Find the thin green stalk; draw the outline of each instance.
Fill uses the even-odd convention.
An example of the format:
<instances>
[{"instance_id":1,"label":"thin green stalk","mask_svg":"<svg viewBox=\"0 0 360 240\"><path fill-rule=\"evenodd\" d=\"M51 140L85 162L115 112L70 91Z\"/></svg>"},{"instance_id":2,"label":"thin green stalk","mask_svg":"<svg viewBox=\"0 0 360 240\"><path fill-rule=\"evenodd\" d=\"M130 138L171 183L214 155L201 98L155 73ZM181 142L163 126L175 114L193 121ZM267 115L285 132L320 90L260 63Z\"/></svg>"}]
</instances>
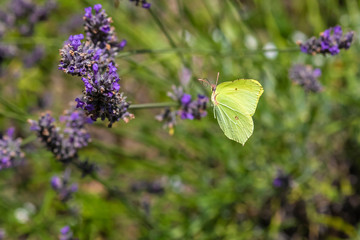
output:
<instances>
[{"instance_id":1,"label":"thin green stalk","mask_svg":"<svg viewBox=\"0 0 360 240\"><path fill-rule=\"evenodd\" d=\"M161 21L158 17L157 14L156 15L150 7L149 11L151 15L155 21L156 23L160 28L168 40L171 46L176 49L177 47L174 41L170 35ZM179 56L183 64L188 67L189 64L187 64L184 58L184 57L181 52L178 52L178 56Z\"/></svg>"},{"instance_id":2,"label":"thin green stalk","mask_svg":"<svg viewBox=\"0 0 360 240\"><path fill-rule=\"evenodd\" d=\"M162 23L160 19L158 17L153 11L150 7L149 11L151 15L164 34L168 40L170 44L173 48L177 48L177 47L174 41L171 37L170 35L163 24Z\"/></svg>"},{"instance_id":3,"label":"thin green stalk","mask_svg":"<svg viewBox=\"0 0 360 240\"><path fill-rule=\"evenodd\" d=\"M152 103L138 104L134 104L129 106L129 109L144 109L157 108L174 107L178 106L178 103L172 102L166 102L162 103Z\"/></svg>"},{"instance_id":4,"label":"thin green stalk","mask_svg":"<svg viewBox=\"0 0 360 240\"><path fill-rule=\"evenodd\" d=\"M27 144L36 140L37 138L35 134L33 134L31 135L26 138L22 140L21 145L22 146L26 145Z\"/></svg>"},{"instance_id":5,"label":"thin green stalk","mask_svg":"<svg viewBox=\"0 0 360 240\"><path fill-rule=\"evenodd\" d=\"M275 52L284 53L297 52L301 51L299 47L291 47L293 48L277 49L279 48L269 49L247 50L241 50L237 52L219 52L211 50L207 51L208 50L199 50L188 48L184 48L162 49L141 49L124 52L122 52L116 56L120 57L125 57L134 55L147 54L165 54L173 52L177 52L194 54L209 55L213 55L221 57L243 57L248 55L252 55L260 53L269 52Z\"/></svg>"}]
</instances>

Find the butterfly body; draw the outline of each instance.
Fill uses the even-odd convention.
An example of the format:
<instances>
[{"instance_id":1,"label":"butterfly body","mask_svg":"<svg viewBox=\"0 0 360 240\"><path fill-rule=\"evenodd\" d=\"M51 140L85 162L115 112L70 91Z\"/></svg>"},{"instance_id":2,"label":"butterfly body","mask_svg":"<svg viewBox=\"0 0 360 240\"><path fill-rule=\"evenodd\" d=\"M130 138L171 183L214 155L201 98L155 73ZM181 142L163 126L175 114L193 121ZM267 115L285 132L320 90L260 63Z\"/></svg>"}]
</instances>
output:
<instances>
[{"instance_id":1,"label":"butterfly body","mask_svg":"<svg viewBox=\"0 0 360 240\"><path fill-rule=\"evenodd\" d=\"M212 86L212 93L211 100L214 106L214 115L218 122L220 127L228 138L240 143L243 145L253 133L254 126L252 117L255 112L259 99L263 92L263 89L261 85L258 81L250 79L240 79L231 81Z\"/></svg>"}]
</instances>

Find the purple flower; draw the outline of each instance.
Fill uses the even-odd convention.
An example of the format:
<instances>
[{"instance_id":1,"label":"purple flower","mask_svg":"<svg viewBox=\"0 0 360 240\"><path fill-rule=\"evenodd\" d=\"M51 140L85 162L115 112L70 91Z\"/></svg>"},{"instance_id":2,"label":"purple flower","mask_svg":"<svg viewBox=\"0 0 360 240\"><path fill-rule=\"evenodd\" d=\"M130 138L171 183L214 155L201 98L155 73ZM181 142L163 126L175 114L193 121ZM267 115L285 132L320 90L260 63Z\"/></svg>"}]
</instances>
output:
<instances>
[{"instance_id":1,"label":"purple flower","mask_svg":"<svg viewBox=\"0 0 360 240\"><path fill-rule=\"evenodd\" d=\"M135 5L138 6L141 4L142 7L146 9L150 8L151 6L151 4L146 1L148 0L130 0L130 2L135 2Z\"/></svg>"},{"instance_id":2,"label":"purple flower","mask_svg":"<svg viewBox=\"0 0 360 240\"><path fill-rule=\"evenodd\" d=\"M111 127L113 123L121 119L127 122L134 117L134 116L127 111L129 105L126 101L126 97L122 96L124 94L119 92L120 86L118 82L120 79L117 73L117 69L113 63L109 63L108 67L108 71L102 72L104 73L97 72L90 74L85 78L83 80L85 87L84 95L81 99L77 98L78 105L77 106L85 110L86 115L91 117L92 120L95 121L99 118L103 120L108 118L109 122L109 127Z\"/></svg>"},{"instance_id":3,"label":"purple flower","mask_svg":"<svg viewBox=\"0 0 360 240\"><path fill-rule=\"evenodd\" d=\"M289 188L291 185L291 179L290 175L285 175L282 170L278 170L277 176L274 178L272 183L275 188L280 189L284 189L282 190Z\"/></svg>"},{"instance_id":4,"label":"purple flower","mask_svg":"<svg viewBox=\"0 0 360 240\"><path fill-rule=\"evenodd\" d=\"M15 139L14 137L14 133L15 129L13 128L9 128L6 133L0 140L0 170L7 168L16 166L22 163L24 159L25 154L22 152L20 147L22 139L20 138Z\"/></svg>"},{"instance_id":5,"label":"purple flower","mask_svg":"<svg viewBox=\"0 0 360 240\"><path fill-rule=\"evenodd\" d=\"M100 4L96 4L95 6L94 4L94 10L97 12L95 13L99 13L100 9L101 11L102 5Z\"/></svg>"},{"instance_id":6,"label":"purple flower","mask_svg":"<svg viewBox=\"0 0 360 240\"><path fill-rule=\"evenodd\" d=\"M91 42L97 47L104 49L108 49L108 46L110 46L111 54L115 55L118 51L122 50L118 47L119 43L118 40L114 33L114 28L110 24L112 23L112 19L108 17L105 11L100 11L102 7L101 4L97 4L93 7L96 13L95 15L89 15L87 11L85 14L89 16L83 19L85 22L84 27L86 34L86 39Z\"/></svg>"},{"instance_id":7,"label":"purple flower","mask_svg":"<svg viewBox=\"0 0 360 240\"><path fill-rule=\"evenodd\" d=\"M89 122L85 114L82 110L74 110L73 109L65 111L64 116L61 117L61 121L65 122L66 126L61 132L61 128L56 127L55 123L55 119L51 117L49 113L42 115L38 121L28 120L31 125L30 129L37 132L37 135L50 151L55 155L58 160L64 162L68 162L77 157L78 150L88 145L90 140L90 136L85 127ZM78 103L79 106L80 99Z\"/></svg>"},{"instance_id":8,"label":"purple flower","mask_svg":"<svg viewBox=\"0 0 360 240\"><path fill-rule=\"evenodd\" d=\"M273 181L273 186L278 188L282 186L283 185L282 180L278 177L276 177Z\"/></svg>"},{"instance_id":9,"label":"purple flower","mask_svg":"<svg viewBox=\"0 0 360 240\"><path fill-rule=\"evenodd\" d=\"M74 240L78 238L74 238L73 235L73 234L69 226L64 226L62 229L61 227L59 240Z\"/></svg>"},{"instance_id":10,"label":"purple flower","mask_svg":"<svg viewBox=\"0 0 360 240\"><path fill-rule=\"evenodd\" d=\"M70 35L69 39L68 40L69 44L73 47L74 51L75 49L76 51L81 44L81 40L84 39L84 38L83 34L78 34L80 35Z\"/></svg>"},{"instance_id":11,"label":"purple flower","mask_svg":"<svg viewBox=\"0 0 360 240\"><path fill-rule=\"evenodd\" d=\"M89 81L88 79L83 77L82 80L84 82L85 88L87 92L91 92L93 88L93 87Z\"/></svg>"},{"instance_id":12,"label":"purple flower","mask_svg":"<svg viewBox=\"0 0 360 240\"><path fill-rule=\"evenodd\" d=\"M83 76L88 74L90 72L95 71L94 66L93 62L95 61L96 66L95 67L101 70L106 70L109 63L114 62L114 57L110 56L107 51L95 46L89 42L85 42L75 48L72 44L66 43L60 51L61 59L59 65L59 70L61 70L68 74L79 76Z\"/></svg>"},{"instance_id":13,"label":"purple flower","mask_svg":"<svg viewBox=\"0 0 360 240\"><path fill-rule=\"evenodd\" d=\"M189 94L184 94L181 99L181 104L184 105L188 105L191 101L191 95Z\"/></svg>"},{"instance_id":14,"label":"purple flower","mask_svg":"<svg viewBox=\"0 0 360 240\"><path fill-rule=\"evenodd\" d=\"M119 48L122 49L127 45L127 40L123 39L119 44Z\"/></svg>"},{"instance_id":15,"label":"purple flower","mask_svg":"<svg viewBox=\"0 0 360 240\"><path fill-rule=\"evenodd\" d=\"M116 82L114 83L113 84L113 88L115 91L119 91L120 87L120 85Z\"/></svg>"},{"instance_id":16,"label":"purple flower","mask_svg":"<svg viewBox=\"0 0 360 240\"><path fill-rule=\"evenodd\" d=\"M55 177L52 177L51 181L51 185L54 190L58 190L62 188L62 180L57 176L53 176Z\"/></svg>"},{"instance_id":17,"label":"purple flower","mask_svg":"<svg viewBox=\"0 0 360 240\"><path fill-rule=\"evenodd\" d=\"M65 202L71 199L72 195L76 192L77 192L78 188L77 184L73 184L69 185L70 175L70 170L68 169L66 169L62 177L54 176L52 177L51 182L51 186L56 193L57 193L60 200L64 202Z\"/></svg>"},{"instance_id":18,"label":"purple flower","mask_svg":"<svg viewBox=\"0 0 360 240\"><path fill-rule=\"evenodd\" d=\"M322 73L320 69L319 68L315 68L317 69L314 69L313 74L314 77L316 78L320 77Z\"/></svg>"},{"instance_id":19,"label":"purple flower","mask_svg":"<svg viewBox=\"0 0 360 240\"><path fill-rule=\"evenodd\" d=\"M346 33L343 37L343 32L341 26L336 26L326 30L322 33L321 33L319 38L313 37L309 39L304 43L298 42L298 46L299 45L302 52L313 55L320 53L325 54L337 55L340 51L340 49L348 49L351 45L353 38L354 33L353 31Z\"/></svg>"},{"instance_id":20,"label":"purple flower","mask_svg":"<svg viewBox=\"0 0 360 240\"><path fill-rule=\"evenodd\" d=\"M184 93L182 88L173 86L173 92L169 92L168 95L175 101L179 103L178 109L172 112L171 109L167 108L161 114L156 116L157 120L165 122L163 127L169 128L171 135L176 124L176 116L178 116L182 119L195 120L193 119L199 120L207 115L206 109L208 104L209 100L206 96L199 94L196 100L192 100L191 95Z\"/></svg>"},{"instance_id":21,"label":"purple flower","mask_svg":"<svg viewBox=\"0 0 360 240\"><path fill-rule=\"evenodd\" d=\"M83 15L87 18L91 18L92 14L92 7L89 7L85 8L85 15Z\"/></svg>"},{"instance_id":22,"label":"purple flower","mask_svg":"<svg viewBox=\"0 0 360 240\"><path fill-rule=\"evenodd\" d=\"M73 75L82 76L87 75L94 61L98 65L99 71L105 71L109 63L114 63L117 53L125 47L126 41L119 42L114 32L114 27L111 26L112 21L110 17L108 17L106 13L102 8L101 4L97 4L94 6L95 14L92 14L92 7L85 8L84 22L84 27L86 35L86 41L82 43L81 41L84 37L82 34L71 36L60 51L61 58L59 66L59 69L64 71L66 73Z\"/></svg>"},{"instance_id":23,"label":"purple flower","mask_svg":"<svg viewBox=\"0 0 360 240\"><path fill-rule=\"evenodd\" d=\"M73 75L81 76L85 89L81 98L76 98L77 105L76 107L84 110L85 114L95 121L99 118L103 120L108 119L110 128L114 122L121 119L126 122L134 116L126 111L130 105L126 101L123 93L118 92L120 91L119 77L117 73L117 68L115 64L115 56L126 44L126 39L119 42L114 34L114 28L109 25L113 22L106 14L101 5L98 4L94 6L95 14L91 14L93 9L86 7L84 20L85 22L86 42L81 43L82 35L70 36L69 40L60 51L61 58L59 68L66 73Z\"/></svg>"},{"instance_id":24,"label":"purple flower","mask_svg":"<svg viewBox=\"0 0 360 240\"><path fill-rule=\"evenodd\" d=\"M70 227L68 226L66 226L64 227L60 230L60 232L63 236L64 235L68 234L70 231Z\"/></svg>"},{"instance_id":25,"label":"purple flower","mask_svg":"<svg viewBox=\"0 0 360 240\"><path fill-rule=\"evenodd\" d=\"M180 110L180 113L179 114L182 120L183 118L183 120L186 119L193 120L194 118L193 114L184 110Z\"/></svg>"},{"instance_id":26,"label":"purple flower","mask_svg":"<svg viewBox=\"0 0 360 240\"><path fill-rule=\"evenodd\" d=\"M295 64L289 71L289 77L294 83L299 85L303 87L307 92L311 91L312 92L318 92L322 90L322 85L318 82L317 78L321 76L321 70L319 69L313 69L311 66L307 65L307 66L299 64Z\"/></svg>"},{"instance_id":27,"label":"purple flower","mask_svg":"<svg viewBox=\"0 0 360 240\"><path fill-rule=\"evenodd\" d=\"M85 102L82 101L78 98L75 99L75 100L77 103L76 108L83 108L85 106ZM31 130L33 130L32 128Z\"/></svg>"},{"instance_id":28,"label":"purple flower","mask_svg":"<svg viewBox=\"0 0 360 240\"><path fill-rule=\"evenodd\" d=\"M142 2L142 7L146 9L150 8L151 7L151 3L145 3L147 2L143 3Z\"/></svg>"}]
</instances>

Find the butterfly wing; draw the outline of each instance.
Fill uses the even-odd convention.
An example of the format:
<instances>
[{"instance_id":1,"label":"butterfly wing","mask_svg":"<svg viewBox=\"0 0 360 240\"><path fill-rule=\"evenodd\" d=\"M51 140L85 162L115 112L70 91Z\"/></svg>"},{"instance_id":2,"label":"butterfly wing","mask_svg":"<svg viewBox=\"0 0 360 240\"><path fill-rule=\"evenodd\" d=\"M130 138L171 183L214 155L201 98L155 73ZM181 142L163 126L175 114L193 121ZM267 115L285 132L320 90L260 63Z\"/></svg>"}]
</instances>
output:
<instances>
[{"instance_id":1,"label":"butterfly wing","mask_svg":"<svg viewBox=\"0 0 360 240\"><path fill-rule=\"evenodd\" d=\"M253 133L254 126L253 121L251 116L253 115L256 109L258 101L263 91L261 84L255 80L242 79L229 82L225 82L218 85L215 92L214 103L214 112L220 127L228 138L240 143L244 145L244 144Z\"/></svg>"},{"instance_id":2,"label":"butterfly wing","mask_svg":"<svg viewBox=\"0 0 360 240\"><path fill-rule=\"evenodd\" d=\"M235 103L231 104L233 108L237 108L233 105L238 105L251 116L254 114L260 97L264 91L261 85L258 81L250 79L241 79L222 83L217 86L215 94L219 96L226 95L226 98Z\"/></svg>"},{"instance_id":3,"label":"butterfly wing","mask_svg":"<svg viewBox=\"0 0 360 240\"><path fill-rule=\"evenodd\" d=\"M220 99L218 100L219 104L214 107L215 115L221 129L228 138L244 145L249 138L252 134L254 130L254 124L252 119L250 115L245 112L244 109L239 108L238 109L236 105L235 108L231 107L231 102L225 99L221 99L220 95Z\"/></svg>"}]
</instances>

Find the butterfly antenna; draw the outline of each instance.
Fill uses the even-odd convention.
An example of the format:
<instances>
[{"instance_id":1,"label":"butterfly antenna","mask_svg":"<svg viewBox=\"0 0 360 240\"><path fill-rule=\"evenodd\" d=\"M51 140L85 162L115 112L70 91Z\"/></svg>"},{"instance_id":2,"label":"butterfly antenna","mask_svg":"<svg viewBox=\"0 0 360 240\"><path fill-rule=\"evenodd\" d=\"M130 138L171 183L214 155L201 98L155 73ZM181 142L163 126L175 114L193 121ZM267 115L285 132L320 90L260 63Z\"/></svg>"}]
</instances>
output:
<instances>
[{"instance_id":1,"label":"butterfly antenna","mask_svg":"<svg viewBox=\"0 0 360 240\"><path fill-rule=\"evenodd\" d=\"M202 81L203 82L207 85L211 85L207 79L198 79L198 81Z\"/></svg>"},{"instance_id":2,"label":"butterfly antenna","mask_svg":"<svg viewBox=\"0 0 360 240\"><path fill-rule=\"evenodd\" d=\"M219 71L217 75L216 85L218 85L219 73Z\"/></svg>"}]
</instances>

